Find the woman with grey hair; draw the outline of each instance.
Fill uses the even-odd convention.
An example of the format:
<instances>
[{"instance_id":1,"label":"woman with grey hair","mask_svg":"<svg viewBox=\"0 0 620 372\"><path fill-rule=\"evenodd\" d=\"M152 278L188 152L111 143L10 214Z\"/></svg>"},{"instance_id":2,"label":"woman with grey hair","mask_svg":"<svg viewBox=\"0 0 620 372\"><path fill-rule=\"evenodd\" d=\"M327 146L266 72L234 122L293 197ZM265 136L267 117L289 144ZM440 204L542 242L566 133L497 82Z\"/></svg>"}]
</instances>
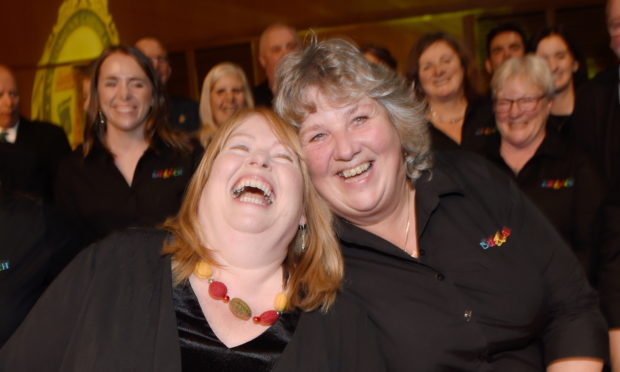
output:
<instances>
[{"instance_id":1,"label":"woman with grey hair","mask_svg":"<svg viewBox=\"0 0 620 372\"><path fill-rule=\"evenodd\" d=\"M598 246L596 239L599 213L605 191L603 181L596 168L585 153L562 138L557 131L547 125L556 90L553 74L544 59L533 55L528 55L523 58L515 58L504 63L496 72L491 83L494 97L494 107L497 126L499 133L487 150L488 157L515 180L519 187L545 214L573 249L592 280L596 270L593 266Z\"/></svg>"},{"instance_id":2,"label":"woman with grey hair","mask_svg":"<svg viewBox=\"0 0 620 372\"><path fill-rule=\"evenodd\" d=\"M605 323L597 309L596 297L570 251L548 222L506 176L475 155L457 151L430 153L428 132L421 109L402 79L393 72L367 62L354 45L342 40L334 39L312 43L303 50L289 55L278 65L276 110L297 129L313 183L338 217L335 226L345 260L344 292L353 295L367 311L379 330L378 342L391 371L484 370L518 371L565 370L571 366L599 369L606 350Z\"/></svg>"}]
</instances>

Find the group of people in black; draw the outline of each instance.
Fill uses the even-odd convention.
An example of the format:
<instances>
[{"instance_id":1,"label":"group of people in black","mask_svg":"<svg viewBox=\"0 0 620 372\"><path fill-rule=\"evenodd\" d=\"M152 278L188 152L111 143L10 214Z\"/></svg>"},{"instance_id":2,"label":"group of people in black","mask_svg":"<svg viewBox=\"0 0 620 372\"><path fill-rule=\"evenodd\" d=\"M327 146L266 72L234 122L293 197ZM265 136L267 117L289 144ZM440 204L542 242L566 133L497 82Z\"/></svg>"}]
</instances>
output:
<instances>
[{"instance_id":1,"label":"group of people in black","mask_svg":"<svg viewBox=\"0 0 620 372\"><path fill-rule=\"evenodd\" d=\"M19 117L19 90L12 70L0 65L0 227L3 238L0 259L3 311L0 339L0 369L15 370L296 370L408 370L595 371L620 365L620 71L617 64L588 82L584 57L561 27L546 28L528 40L518 25L502 24L487 34L485 67L491 78L488 94L477 93L469 54L453 36L443 32L423 35L411 49L406 76L398 74L389 52L377 46L359 48L342 40L311 41L303 48L291 27L276 23L261 35L259 59L268 79L251 93L244 73L233 64L219 64L205 80L200 104L166 95L165 86L171 72L164 47L154 38L143 38L133 46L111 46L93 63L83 143L72 154L61 128ZM609 0L607 10L611 46L620 60L620 1ZM30 313L31 307L56 276L58 277Z\"/></svg>"}]
</instances>

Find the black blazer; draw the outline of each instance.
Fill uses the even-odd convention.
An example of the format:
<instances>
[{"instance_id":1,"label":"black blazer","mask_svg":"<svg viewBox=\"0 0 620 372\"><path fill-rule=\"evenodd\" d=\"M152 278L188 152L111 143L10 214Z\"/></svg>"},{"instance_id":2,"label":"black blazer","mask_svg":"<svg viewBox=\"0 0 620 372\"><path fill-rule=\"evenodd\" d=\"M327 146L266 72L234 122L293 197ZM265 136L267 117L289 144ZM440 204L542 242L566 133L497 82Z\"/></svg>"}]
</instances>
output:
<instances>
[{"instance_id":1,"label":"black blazer","mask_svg":"<svg viewBox=\"0 0 620 372\"><path fill-rule=\"evenodd\" d=\"M63 130L58 126L44 122L33 122L21 117L15 143L0 143L0 181L3 187L10 190L15 190L39 196L51 200L53 180L60 160L71 152L67 138Z\"/></svg>"}]
</instances>

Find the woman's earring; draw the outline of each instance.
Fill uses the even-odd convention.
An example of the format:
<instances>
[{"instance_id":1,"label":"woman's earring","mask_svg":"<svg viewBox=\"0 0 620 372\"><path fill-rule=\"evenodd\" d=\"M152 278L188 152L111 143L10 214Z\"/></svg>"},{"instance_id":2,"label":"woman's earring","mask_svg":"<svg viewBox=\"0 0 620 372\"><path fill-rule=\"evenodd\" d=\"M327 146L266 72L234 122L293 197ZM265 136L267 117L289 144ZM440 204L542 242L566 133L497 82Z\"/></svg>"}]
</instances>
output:
<instances>
[{"instance_id":1,"label":"woman's earring","mask_svg":"<svg viewBox=\"0 0 620 372\"><path fill-rule=\"evenodd\" d=\"M98 115L99 123L102 127L105 126L105 119L103 114L102 111L98 111Z\"/></svg>"},{"instance_id":2,"label":"woman's earring","mask_svg":"<svg viewBox=\"0 0 620 372\"><path fill-rule=\"evenodd\" d=\"M305 252L306 248L306 235L307 225L303 224L305 225L299 225L297 235L296 233L295 242L295 251L301 254L301 253Z\"/></svg>"}]
</instances>

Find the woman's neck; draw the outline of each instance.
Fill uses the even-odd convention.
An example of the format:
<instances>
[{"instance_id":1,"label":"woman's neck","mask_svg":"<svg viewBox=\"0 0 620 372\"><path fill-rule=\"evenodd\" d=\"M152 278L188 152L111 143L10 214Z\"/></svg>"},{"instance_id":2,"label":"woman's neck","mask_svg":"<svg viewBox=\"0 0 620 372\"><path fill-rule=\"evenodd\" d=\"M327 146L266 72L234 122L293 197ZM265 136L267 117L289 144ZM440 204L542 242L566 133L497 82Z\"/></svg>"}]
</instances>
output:
<instances>
[{"instance_id":1,"label":"woman's neck","mask_svg":"<svg viewBox=\"0 0 620 372\"><path fill-rule=\"evenodd\" d=\"M551 114L560 116L564 116L571 115L574 109L575 99L575 94L572 81L566 88L558 92L556 92L556 96L553 98L551 108Z\"/></svg>"},{"instance_id":2,"label":"woman's neck","mask_svg":"<svg viewBox=\"0 0 620 372\"><path fill-rule=\"evenodd\" d=\"M364 223L364 221L349 221L352 223L388 241L398 247L412 256L417 257L417 236L415 206L415 189L407 184L405 188L400 194L395 202L396 207L390 213L379 219L374 219L369 223Z\"/></svg>"},{"instance_id":3,"label":"woman's neck","mask_svg":"<svg viewBox=\"0 0 620 372\"><path fill-rule=\"evenodd\" d=\"M545 132L541 136L525 146L515 146L507 141L502 140L500 146L500 154L506 164L508 165L515 175L518 175L521 170L534 155L542 143L545 137Z\"/></svg>"},{"instance_id":4,"label":"woman's neck","mask_svg":"<svg viewBox=\"0 0 620 372\"><path fill-rule=\"evenodd\" d=\"M460 144L462 140L462 129L464 122L465 115L467 107L467 101L463 95L456 98L444 100L428 100L429 108L428 119L432 124L436 128L457 143Z\"/></svg>"}]
</instances>

